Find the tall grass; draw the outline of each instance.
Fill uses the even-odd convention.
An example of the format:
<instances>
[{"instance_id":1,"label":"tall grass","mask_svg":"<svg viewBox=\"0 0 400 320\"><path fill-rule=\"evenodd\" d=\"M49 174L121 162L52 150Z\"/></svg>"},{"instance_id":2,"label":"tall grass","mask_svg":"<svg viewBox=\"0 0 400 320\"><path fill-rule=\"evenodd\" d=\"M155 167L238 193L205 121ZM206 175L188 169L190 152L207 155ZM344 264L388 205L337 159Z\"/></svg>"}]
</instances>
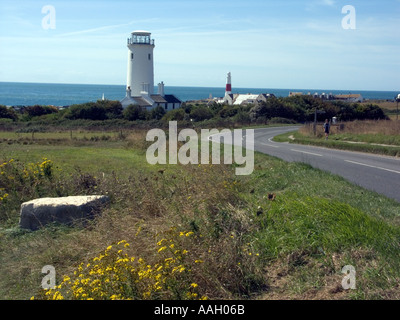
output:
<instances>
[{"instance_id":1,"label":"tall grass","mask_svg":"<svg viewBox=\"0 0 400 320\"><path fill-rule=\"evenodd\" d=\"M313 145L339 149L380 154L391 156L400 156L400 121L394 121L378 120L380 121L362 121L346 122L331 126L331 131L328 140L325 140L325 136L322 124L317 125L315 135L313 124L306 124L296 132L282 134L274 138L275 141Z\"/></svg>"},{"instance_id":2,"label":"tall grass","mask_svg":"<svg viewBox=\"0 0 400 320\"><path fill-rule=\"evenodd\" d=\"M358 141L370 143L379 143L386 144L384 143L400 146L400 122L396 121L381 120L371 121L368 120L364 121L360 121L346 122L331 126L331 138L339 140ZM314 137L314 131L313 124L308 124L299 130L300 133L307 137ZM323 137L324 135L322 125L317 125L317 137Z\"/></svg>"}]
</instances>

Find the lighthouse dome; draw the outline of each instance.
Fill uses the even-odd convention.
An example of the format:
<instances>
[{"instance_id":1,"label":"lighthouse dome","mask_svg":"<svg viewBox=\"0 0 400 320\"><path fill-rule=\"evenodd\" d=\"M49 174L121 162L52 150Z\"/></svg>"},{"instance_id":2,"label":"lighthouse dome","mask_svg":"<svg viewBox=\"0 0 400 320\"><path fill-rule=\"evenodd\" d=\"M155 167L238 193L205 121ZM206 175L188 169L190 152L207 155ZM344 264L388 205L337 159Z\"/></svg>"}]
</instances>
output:
<instances>
[{"instance_id":1,"label":"lighthouse dome","mask_svg":"<svg viewBox=\"0 0 400 320\"><path fill-rule=\"evenodd\" d=\"M150 35L151 33L151 32L143 30L134 30L136 31L132 31L131 34L142 35Z\"/></svg>"}]
</instances>

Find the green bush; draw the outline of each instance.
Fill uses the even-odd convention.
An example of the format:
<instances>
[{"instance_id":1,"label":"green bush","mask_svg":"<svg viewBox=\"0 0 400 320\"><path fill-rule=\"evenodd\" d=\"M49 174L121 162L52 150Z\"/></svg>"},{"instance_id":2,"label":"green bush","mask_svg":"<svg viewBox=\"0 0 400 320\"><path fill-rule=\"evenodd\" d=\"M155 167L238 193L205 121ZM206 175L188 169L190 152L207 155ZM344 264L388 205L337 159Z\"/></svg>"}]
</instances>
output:
<instances>
[{"instance_id":1,"label":"green bush","mask_svg":"<svg viewBox=\"0 0 400 320\"><path fill-rule=\"evenodd\" d=\"M30 106L25 108L23 112L29 116L29 118L41 116L58 112L58 110L56 107L52 106L48 106L34 105L35 106Z\"/></svg>"},{"instance_id":2,"label":"green bush","mask_svg":"<svg viewBox=\"0 0 400 320\"><path fill-rule=\"evenodd\" d=\"M96 120L103 120L121 118L123 109L119 101L112 101L108 100L102 101L100 100L96 102L90 102L83 104L78 104L70 106L65 113L64 116L67 119L75 120L79 119Z\"/></svg>"},{"instance_id":3,"label":"green bush","mask_svg":"<svg viewBox=\"0 0 400 320\"><path fill-rule=\"evenodd\" d=\"M195 122L206 120L213 118L214 115L213 114L206 106L197 106L199 107L194 107L190 112L190 116Z\"/></svg>"},{"instance_id":4,"label":"green bush","mask_svg":"<svg viewBox=\"0 0 400 320\"><path fill-rule=\"evenodd\" d=\"M128 107L123 110L123 117L124 119L129 121L144 120L147 118L147 111L144 111L141 106L135 105L129 105Z\"/></svg>"},{"instance_id":5,"label":"green bush","mask_svg":"<svg viewBox=\"0 0 400 320\"><path fill-rule=\"evenodd\" d=\"M162 120L167 122L170 121L181 121L185 119L185 114L186 116L185 110L181 108L177 109L175 109L168 112L163 116Z\"/></svg>"},{"instance_id":6,"label":"green bush","mask_svg":"<svg viewBox=\"0 0 400 320\"><path fill-rule=\"evenodd\" d=\"M17 115L13 109L10 109L3 105L0 105L0 119L3 118L5 118L10 119L14 121L18 119Z\"/></svg>"},{"instance_id":7,"label":"green bush","mask_svg":"<svg viewBox=\"0 0 400 320\"><path fill-rule=\"evenodd\" d=\"M154 108L150 111L150 119L153 119L158 120L162 119L166 112L164 108L160 106L158 106Z\"/></svg>"}]
</instances>

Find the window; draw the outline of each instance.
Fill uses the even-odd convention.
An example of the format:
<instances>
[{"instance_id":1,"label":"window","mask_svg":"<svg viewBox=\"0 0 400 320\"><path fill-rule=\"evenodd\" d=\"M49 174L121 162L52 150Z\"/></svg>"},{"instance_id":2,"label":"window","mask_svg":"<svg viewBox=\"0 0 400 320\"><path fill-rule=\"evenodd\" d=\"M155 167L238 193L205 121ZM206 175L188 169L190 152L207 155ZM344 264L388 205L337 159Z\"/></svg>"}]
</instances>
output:
<instances>
[{"instance_id":1,"label":"window","mask_svg":"<svg viewBox=\"0 0 400 320\"><path fill-rule=\"evenodd\" d=\"M148 60L151 60L151 54L148 54Z\"/></svg>"},{"instance_id":2,"label":"window","mask_svg":"<svg viewBox=\"0 0 400 320\"><path fill-rule=\"evenodd\" d=\"M131 60L135 59L134 58L134 54L132 52L131 54Z\"/></svg>"}]
</instances>

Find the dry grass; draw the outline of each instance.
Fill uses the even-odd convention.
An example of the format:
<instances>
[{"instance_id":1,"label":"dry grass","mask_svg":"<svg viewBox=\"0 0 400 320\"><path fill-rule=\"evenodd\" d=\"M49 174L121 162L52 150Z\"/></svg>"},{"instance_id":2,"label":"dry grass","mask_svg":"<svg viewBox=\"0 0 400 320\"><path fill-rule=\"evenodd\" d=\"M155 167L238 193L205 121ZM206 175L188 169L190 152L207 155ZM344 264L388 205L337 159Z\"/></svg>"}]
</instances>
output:
<instances>
[{"instance_id":1,"label":"dry grass","mask_svg":"<svg viewBox=\"0 0 400 320\"><path fill-rule=\"evenodd\" d=\"M393 101L379 100L376 100L372 101L365 101L361 103L367 105L373 103L374 105L378 105L380 108L390 110L396 110L397 106L397 103Z\"/></svg>"},{"instance_id":2,"label":"dry grass","mask_svg":"<svg viewBox=\"0 0 400 320\"><path fill-rule=\"evenodd\" d=\"M344 122L336 125L332 125L331 130L331 134L353 134L357 135L368 134L377 135L375 134L390 136L395 136L400 135L400 121L395 121L379 120L375 121L369 120L364 121L360 121ZM313 135L313 124L309 124L301 128L299 132L305 135ZM317 135L321 136L325 135L321 124L317 124Z\"/></svg>"},{"instance_id":3,"label":"dry grass","mask_svg":"<svg viewBox=\"0 0 400 320\"><path fill-rule=\"evenodd\" d=\"M383 262L381 257L371 250L359 248L346 252L336 253L327 257L322 261L311 258L304 254L303 256L295 252L288 255L287 260L281 260L274 263L266 269L269 281L269 289L257 298L261 300L343 300L367 297L374 299L398 300L400 297L399 285L394 280L390 287L384 290L371 285L370 273L380 268ZM349 263L350 260L354 262L361 261L364 263L357 265L356 281L356 285L363 288L362 293L356 293L344 290L341 284L344 276L341 272L342 267ZM302 266L297 268L293 267L293 260L299 263L300 260Z\"/></svg>"},{"instance_id":4,"label":"dry grass","mask_svg":"<svg viewBox=\"0 0 400 320\"><path fill-rule=\"evenodd\" d=\"M375 121L360 121L348 122L344 124L344 128L339 133L360 134L374 134L389 135L387 136L394 135L400 135L400 122L394 121L379 120Z\"/></svg>"}]
</instances>

